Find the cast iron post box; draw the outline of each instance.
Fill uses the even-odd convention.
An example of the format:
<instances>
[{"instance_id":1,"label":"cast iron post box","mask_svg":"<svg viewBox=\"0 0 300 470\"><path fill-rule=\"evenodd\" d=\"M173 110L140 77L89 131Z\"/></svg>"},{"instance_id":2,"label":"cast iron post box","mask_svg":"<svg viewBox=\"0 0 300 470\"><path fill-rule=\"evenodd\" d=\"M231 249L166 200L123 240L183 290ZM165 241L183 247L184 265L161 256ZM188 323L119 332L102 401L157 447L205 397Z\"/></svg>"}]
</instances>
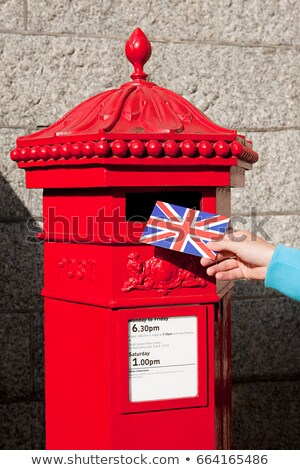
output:
<instances>
[{"instance_id":1,"label":"cast iron post box","mask_svg":"<svg viewBox=\"0 0 300 470\"><path fill-rule=\"evenodd\" d=\"M44 242L45 353L46 383L46 447L50 449L230 449L231 423L231 397L230 282L219 283L207 276L197 257L138 242L156 200L225 215L230 215L230 186L244 186L244 174L258 158L249 141L235 131L218 126L182 97L147 80L143 67L151 54L151 47L143 32L138 28L126 43L126 55L134 67L131 81L114 90L106 91L80 104L49 128L19 138L11 156L26 173L27 188L43 188Z\"/></svg>"}]
</instances>

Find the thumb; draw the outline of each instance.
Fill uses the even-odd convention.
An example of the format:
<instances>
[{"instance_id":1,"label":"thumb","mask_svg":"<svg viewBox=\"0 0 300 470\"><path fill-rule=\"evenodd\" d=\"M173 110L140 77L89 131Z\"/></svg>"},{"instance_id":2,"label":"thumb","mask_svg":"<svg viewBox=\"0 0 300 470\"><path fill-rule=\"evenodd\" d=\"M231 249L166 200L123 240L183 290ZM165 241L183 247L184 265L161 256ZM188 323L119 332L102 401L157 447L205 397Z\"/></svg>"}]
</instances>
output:
<instances>
[{"instance_id":1,"label":"thumb","mask_svg":"<svg viewBox=\"0 0 300 470\"><path fill-rule=\"evenodd\" d=\"M212 241L207 243L207 247L211 250L219 252L224 251L228 251L232 253L236 254L237 250L236 242L235 244L233 241L224 238L223 240L217 241Z\"/></svg>"}]
</instances>

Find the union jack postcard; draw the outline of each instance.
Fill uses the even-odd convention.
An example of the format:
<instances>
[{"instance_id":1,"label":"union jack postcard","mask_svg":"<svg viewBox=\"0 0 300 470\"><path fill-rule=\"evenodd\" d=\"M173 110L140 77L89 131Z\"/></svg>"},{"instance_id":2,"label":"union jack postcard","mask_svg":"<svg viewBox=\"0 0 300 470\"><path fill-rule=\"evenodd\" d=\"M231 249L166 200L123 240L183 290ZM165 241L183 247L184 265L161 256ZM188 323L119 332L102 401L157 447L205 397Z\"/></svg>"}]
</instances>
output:
<instances>
[{"instance_id":1,"label":"union jack postcard","mask_svg":"<svg viewBox=\"0 0 300 470\"><path fill-rule=\"evenodd\" d=\"M217 253L211 250L206 246L207 242L222 239L225 233L230 219L231 218L184 207L160 201L157 201L139 242L154 245L160 247L211 259L215 259Z\"/></svg>"}]
</instances>

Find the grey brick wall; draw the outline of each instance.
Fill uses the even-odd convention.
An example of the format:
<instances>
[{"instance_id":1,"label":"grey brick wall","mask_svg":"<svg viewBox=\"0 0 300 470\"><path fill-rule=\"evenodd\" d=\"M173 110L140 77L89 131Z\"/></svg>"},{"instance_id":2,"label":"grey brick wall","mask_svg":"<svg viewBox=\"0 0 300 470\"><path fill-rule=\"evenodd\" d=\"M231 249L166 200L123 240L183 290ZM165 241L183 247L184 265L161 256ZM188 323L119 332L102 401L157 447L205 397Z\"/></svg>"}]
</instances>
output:
<instances>
[{"instance_id":1,"label":"grey brick wall","mask_svg":"<svg viewBox=\"0 0 300 470\"><path fill-rule=\"evenodd\" d=\"M150 79L183 95L219 124L234 128L246 133L261 156L260 161L246 177L246 188L233 191L233 213L244 218L242 226L251 228L250 207L256 207L260 219L270 216L264 228L272 240L299 247L299 148L300 144L299 101L299 9L297 0L152 0L145 2L130 0L0 0L0 164L1 168L0 191L1 274L0 319L0 449L40 449L44 447L43 380L43 309L39 293L42 286L42 247L37 243L27 243L28 217L41 215L41 192L36 190L25 190L24 175L8 157L17 136L48 125L84 99L128 80L130 70L123 53L124 42L135 27L140 26L152 41L153 55L146 67ZM299 326L300 318L299 305L275 292L265 289L261 283L237 282L234 289L233 314L233 387L234 449L298 449L300 442L299 416L300 360Z\"/></svg>"}]
</instances>

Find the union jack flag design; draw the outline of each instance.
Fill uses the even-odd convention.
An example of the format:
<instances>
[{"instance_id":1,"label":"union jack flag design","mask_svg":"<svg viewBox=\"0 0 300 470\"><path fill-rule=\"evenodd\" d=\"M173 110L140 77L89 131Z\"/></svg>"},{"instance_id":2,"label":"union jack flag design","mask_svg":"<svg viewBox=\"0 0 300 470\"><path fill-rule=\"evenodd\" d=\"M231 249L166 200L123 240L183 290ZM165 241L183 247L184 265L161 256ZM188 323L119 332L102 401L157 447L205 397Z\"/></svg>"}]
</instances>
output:
<instances>
[{"instance_id":1,"label":"union jack flag design","mask_svg":"<svg viewBox=\"0 0 300 470\"><path fill-rule=\"evenodd\" d=\"M206 258L215 259L217 253L207 248L207 242L221 239L225 233L230 219L224 216L204 212L171 204L165 202L157 201L143 233L140 239L140 242L149 244Z\"/></svg>"}]
</instances>

